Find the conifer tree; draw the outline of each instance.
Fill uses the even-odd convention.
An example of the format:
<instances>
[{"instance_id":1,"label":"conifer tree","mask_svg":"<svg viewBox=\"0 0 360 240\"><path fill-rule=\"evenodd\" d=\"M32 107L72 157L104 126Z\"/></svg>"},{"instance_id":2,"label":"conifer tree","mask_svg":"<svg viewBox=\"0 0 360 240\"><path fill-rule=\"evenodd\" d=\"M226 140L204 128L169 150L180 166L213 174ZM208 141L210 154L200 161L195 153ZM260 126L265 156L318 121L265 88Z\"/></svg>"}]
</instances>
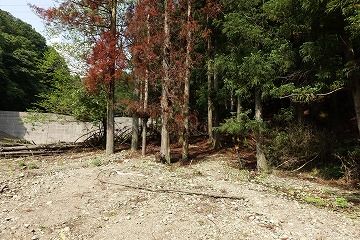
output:
<instances>
[{"instance_id":1,"label":"conifer tree","mask_svg":"<svg viewBox=\"0 0 360 240\"><path fill-rule=\"evenodd\" d=\"M106 124L106 153L110 154L114 153L114 105L115 80L121 78L123 69L125 68L126 64L123 48L121 28L119 21L124 20L124 16L118 19L119 14L125 14L118 11L118 4L126 5L126 1L108 0L78 0L72 1L68 0L60 3L57 7L53 7L46 10L33 5L32 8L47 22L62 29L77 32L90 47L90 51L85 54L87 62L89 66L84 81L87 88L92 91L100 90L106 92L107 111Z\"/></svg>"}]
</instances>

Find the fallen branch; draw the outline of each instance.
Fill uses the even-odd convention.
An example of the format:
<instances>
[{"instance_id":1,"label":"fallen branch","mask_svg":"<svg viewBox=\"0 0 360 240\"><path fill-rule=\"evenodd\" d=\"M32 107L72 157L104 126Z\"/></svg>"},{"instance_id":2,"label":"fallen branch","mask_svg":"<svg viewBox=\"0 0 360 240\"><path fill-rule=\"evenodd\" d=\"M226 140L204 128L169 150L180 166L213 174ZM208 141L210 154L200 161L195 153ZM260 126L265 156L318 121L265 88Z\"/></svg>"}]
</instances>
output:
<instances>
[{"instance_id":1,"label":"fallen branch","mask_svg":"<svg viewBox=\"0 0 360 240\"><path fill-rule=\"evenodd\" d=\"M317 154L315 157L308 161L298 168L291 171L294 172L295 172L301 169L306 165L314 160L319 156Z\"/></svg>"},{"instance_id":2,"label":"fallen branch","mask_svg":"<svg viewBox=\"0 0 360 240\"><path fill-rule=\"evenodd\" d=\"M325 93L320 93L316 94L312 93L308 94L294 93L290 94L285 96L279 97L280 99L296 97L301 96L309 96L314 99L316 99L318 97L322 97L330 95L334 93L345 89L346 88L343 87L336 89L332 91Z\"/></svg>"},{"instance_id":3,"label":"fallen branch","mask_svg":"<svg viewBox=\"0 0 360 240\"><path fill-rule=\"evenodd\" d=\"M97 176L96 178L100 183L104 184L108 184L120 186L127 188L139 190L156 193L169 193L185 195L192 195L201 196L218 199L220 198L223 199L244 200L245 200L245 198L240 196L220 195L220 194L201 192L197 192L185 190L175 189L155 189L147 187L137 186L119 183L115 182L111 182L101 179L100 177L104 172L105 171L101 171Z\"/></svg>"}]
</instances>

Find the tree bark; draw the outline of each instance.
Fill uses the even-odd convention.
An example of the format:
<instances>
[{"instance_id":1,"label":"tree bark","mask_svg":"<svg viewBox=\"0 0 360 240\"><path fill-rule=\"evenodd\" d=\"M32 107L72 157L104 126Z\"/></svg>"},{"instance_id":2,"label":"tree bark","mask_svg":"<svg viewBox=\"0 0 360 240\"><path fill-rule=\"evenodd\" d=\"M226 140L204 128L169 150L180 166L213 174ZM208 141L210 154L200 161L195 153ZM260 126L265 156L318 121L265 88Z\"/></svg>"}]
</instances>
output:
<instances>
[{"instance_id":1,"label":"tree bark","mask_svg":"<svg viewBox=\"0 0 360 240\"><path fill-rule=\"evenodd\" d=\"M116 66L115 65L115 61L114 64L111 68L110 71L111 79L108 87L107 100L107 119L106 140L106 154L113 154L114 152L114 133L115 129L114 124L114 106L115 98L114 100L115 84L115 70ZM116 8L117 4L117 0L112 0L111 3L111 21L110 30L112 35L116 37L116 16L117 10Z\"/></svg>"},{"instance_id":2,"label":"tree bark","mask_svg":"<svg viewBox=\"0 0 360 240\"><path fill-rule=\"evenodd\" d=\"M146 117L144 116L142 120L142 156L145 156L146 154L146 150L147 124L147 120L148 113L147 115L148 108L148 104L149 84L149 72L147 68L146 73L144 85L144 89L143 106L143 111L145 115L146 113ZM149 20L150 16L148 13L146 22L147 28L147 43L149 46L150 42L150 24Z\"/></svg>"},{"instance_id":3,"label":"tree bark","mask_svg":"<svg viewBox=\"0 0 360 240\"><path fill-rule=\"evenodd\" d=\"M191 53L192 33L190 28L192 9L191 4L191 0L187 0L187 33L186 60L185 65L184 94L184 98L183 111L184 121L183 138L182 159L183 161L187 161L189 157L189 134L190 136L189 127L189 106L190 84L190 77L191 57Z\"/></svg>"},{"instance_id":4,"label":"tree bark","mask_svg":"<svg viewBox=\"0 0 360 240\"><path fill-rule=\"evenodd\" d=\"M256 151L257 167L258 171L267 171L268 167L266 157L263 148L262 139L262 135L260 131L255 132L256 140ZM261 92L260 88L256 88L255 93L255 119L260 125L263 120L262 117L262 107L261 96Z\"/></svg>"},{"instance_id":5,"label":"tree bark","mask_svg":"<svg viewBox=\"0 0 360 240\"><path fill-rule=\"evenodd\" d=\"M220 122L219 115L219 103L214 104L213 102L213 127L219 127ZM218 149L220 144L220 136L219 132L213 130L213 147L214 149ZM213 76L214 84L213 88L215 93L218 92L219 88L218 75L216 68L213 69L214 74Z\"/></svg>"},{"instance_id":6,"label":"tree bark","mask_svg":"<svg viewBox=\"0 0 360 240\"><path fill-rule=\"evenodd\" d=\"M114 152L114 104L114 82L110 81L108 88L107 99L107 115L106 134L106 154L113 154Z\"/></svg>"},{"instance_id":7,"label":"tree bark","mask_svg":"<svg viewBox=\"0 0 360 240\"><path fill-rule=\"evenodd\" d=\"M357 125L359 134L360 136L360 84L359 79L357 76L356 78L354 77L351 82L352 88L352 93L354 105L356 115Z\"/></svg>"},{"instance_id":8,"label":"tree bark","mask_svg":"<svg viewBox=\"0 0 360 240\"><path fill-rule=\"evenodd\" d=\"M165 4L164 25L164 30L163 59L163 71L162 86L161 105L162 123L161 138L161 142L160 157L169 164L170 162L170 143L168 126L170 110L169 105L169 94L170 72L170 33L168 5L168 1L164 0Z\"/></svg>"},{"instance_id":9,"label":"tree bark","mask_svg":"<svg viewBox=\"0 0 360 240\"><path fill-rule=\"evenodd\" d=\"M297 121L298 124L304 124L304 110L302 104L303 103L295 102L291 102L291 104L294 108L295 112L295 117Z\"/></svg>"},{"instance_id":10,"label":"tree bark","mask_svg":"<svg viewBox=\"0 0 360 240\"><path fill-rule=\"evenodd\" d=\"M241 119L240 118L242 111L242 103L241 96L239 95L237 95L237 112L236 110L237 115L237 119Z\"/></svg>"},{"instance_id":11,"label":"tree bark","mask_svg":"<svg viewBox=\"0 0 360 240\"><path fill-rule=\"evenodd\" d=\"M136 151L138 150L139 132L139 118L136 113L133 113L132 122L132 134L131 145L131 149L132 151ZM140 92L139 87L140 89L140 81L139 79L135 79L133 97L133 101L139 101L139 96Z\"/></svg>"},{"instance_id":12,"label":"tree bark","mask_svg":"<svg viewBox=\"0 0 360 240\"><path fill-rule=\"evenodd\" d=\"M142 119L142 156L145 156L146 154L146 148L147 126L147 122L148 118L144 116ZM144 85L144 92L143 107L144 113L147 117L148 105L148 77L146 77ZM147 74L148 76L148 73Z\"/></svg>"},{"instance_id":13,"label":"tree bark","mask_svg":"<svg viewBox=\"0 0 360 240\"><path fill-rule=\"evenodd\" d=\"M214 139L213 132L213 102L212 98L213 92L213 84L212 77L213 75L212 70L211 51L211 37L209 36L207 40L207 83L208 95L207 99L208 107L208 130L209 142L213 144Z\"/></svg>"},{"instance_id":14,"label":"tree bark","mask_svg":"<svg viewBox=\"0 0 360 240\"><path fill-rule=\"evenodd\" d=\"M131 150L133 151L137 151L138 149L139 130L139 118L135 116L133 116L132 121L132 133Z\"/></svg>"}]
</instances>

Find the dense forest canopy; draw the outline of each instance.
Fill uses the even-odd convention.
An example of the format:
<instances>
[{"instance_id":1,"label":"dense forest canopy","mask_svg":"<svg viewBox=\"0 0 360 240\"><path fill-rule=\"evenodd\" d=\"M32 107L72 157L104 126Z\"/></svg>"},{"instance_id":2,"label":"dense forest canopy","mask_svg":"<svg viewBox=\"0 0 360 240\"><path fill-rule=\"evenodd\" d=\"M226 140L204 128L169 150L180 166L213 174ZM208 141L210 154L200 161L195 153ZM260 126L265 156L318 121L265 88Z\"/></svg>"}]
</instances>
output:
<instances>
[{"instance_id":1,"label":"dense forest canopy","mask_svg":"<svg viewBox=\"0 0 360 240\"><path fill-rule=\"evenodd\" d=\"M3 110L25 110L31 106L36 100L36 95L42 91L43 91L46 86L41 82L42 76L40 70L40 65L44 57L44 54L48 49L45 38L34 30L30 25L14 17L7 12L0 10L0 93L1 97L0 102L0 108Z\"/></svg>"},{"instance_id":2,"label":"dense forest canopy","mask_svg":"<svg viewBox=\"0 0 360 240\"><path fill-rule=\"evenodd\" d=\"M57 8L43 9L32 6L41 17L58 29L71 31L82 40L86 39L90 51L84 58L89 64L89 72L84 79L103 87L96 92L97 96L108 104L107 109L114 110L116 106L127 107L127 113L135 118L134 125L142 118L143 155L146 143L146 123L149 118L156 120L154 127L161 137L161 158L167 162L171 161L170 147L173 142L183 145L183 161L189 158L188 137L205 133L214 148L231 143L254 150L257 159L256 166L261 171L274 167L296 169L312 165L325 166L337 174L353 178L359 178L360 85L359 56L360 38L360 12L358 0L341 1L337 0L200 0L159 1L141 0L135 1L73 0L63 1ZM38 71L30 67L27 71L16 69L3 60L19 61L24 67L31 55L38 63L40 58L46 56L38 44L34 50L24 50L24 54L14 51L7 55L3 46L1 68L3 72L1 80L10 91L1 90L8 95L7 100L15 97L23 98L32 91L19 91L19 78L10 78L11 74L20 73L29 79L29 89L42 89L35 81ZM111 102L113 82L126 88L116 98L115 103ZM1 38L13 39L13 43L20 43L6 33L2 33ZM132 94L134 101L123 100ZM113 124L109 115L107 125ZM139 133L135 133L133 140L139 138ZM20 42L31 44L30 40ZM140 128L136 125L134 133ZM49 101L47 109L51 109Z\"/></svg>"}]
</instances>

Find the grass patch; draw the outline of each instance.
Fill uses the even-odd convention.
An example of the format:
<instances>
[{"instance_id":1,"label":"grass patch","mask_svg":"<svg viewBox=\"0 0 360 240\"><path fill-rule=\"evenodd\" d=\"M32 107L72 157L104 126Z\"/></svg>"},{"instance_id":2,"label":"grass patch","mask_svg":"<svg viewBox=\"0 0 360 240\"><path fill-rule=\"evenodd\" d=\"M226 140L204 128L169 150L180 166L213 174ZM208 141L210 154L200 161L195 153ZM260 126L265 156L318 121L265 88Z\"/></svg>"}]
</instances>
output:
<instances>
[{"instance_id":1,"label":"grass patch","mask_svg":"<svg viewBox=\"0 0 360 240\"><path fill-rule=\"evenodd\" d=\"M29 169L38 169L39 167L34 163L29 163L28 166Z\"/></svg>"},{"instance_id":2,"label":"grass patch","mask_svg":"<svg viewBox=\"0 0 360 240\"><path fill-rule=\"evenodd\" d=\"M338 207L342 208L346 208L348 205L348 201L344 198L336 198L335 201L335 205Z\"/></svg>"},{"instance_id":3,"label":"grass patch","mask_svg":"<svg viewBox=\"0 0 360 240\"><path fill-rule=\"evenodd\" d=\"M43 225L40 225L39 228L41 230L45 230L47 228Z\"/></svg>"},{"instance_id":4,"label":"grass patch","mask_svg":"<svg viewBox=\"0 0 360 240\"><path fill-rule=\"evenodd\" d=\"M261 172L263 173L261 173L255 177L256 181L263 182L269 179L269 174L265 173Z\"/></svg>"},{"instance_id":5,"label":"grass patch","mask_svg":"<svg viewBox=\"0 0 360 240\"><path fill-rule=\"evenodd\" d=\"M97 167L101 166L102 164L102 160L99 158L94 158L91 163L93 163L91 164Z\"/></svg>"},{"instance_id":6,"label":"grass patch","mask_svg":"<svg viewBox=\"0 0 360 240\"><path fill-rule=\"evenodd\" d=\"M314 204L318 206L327 206L327 202L323 199L318 197L312 196L306 196L304 199L304 201L309 203Z\"/></svg>"},{"instance_id":7,"label":"grass patch","mask_svg":"<svg viewBox=\"0 0 360 240\"><path fill-rule=\"evenodd\" d=\"M18 166L21 167L25 167L26 165L26 164L25 160L21 160L18 162Z\"/></svg>"}]
</instances>

